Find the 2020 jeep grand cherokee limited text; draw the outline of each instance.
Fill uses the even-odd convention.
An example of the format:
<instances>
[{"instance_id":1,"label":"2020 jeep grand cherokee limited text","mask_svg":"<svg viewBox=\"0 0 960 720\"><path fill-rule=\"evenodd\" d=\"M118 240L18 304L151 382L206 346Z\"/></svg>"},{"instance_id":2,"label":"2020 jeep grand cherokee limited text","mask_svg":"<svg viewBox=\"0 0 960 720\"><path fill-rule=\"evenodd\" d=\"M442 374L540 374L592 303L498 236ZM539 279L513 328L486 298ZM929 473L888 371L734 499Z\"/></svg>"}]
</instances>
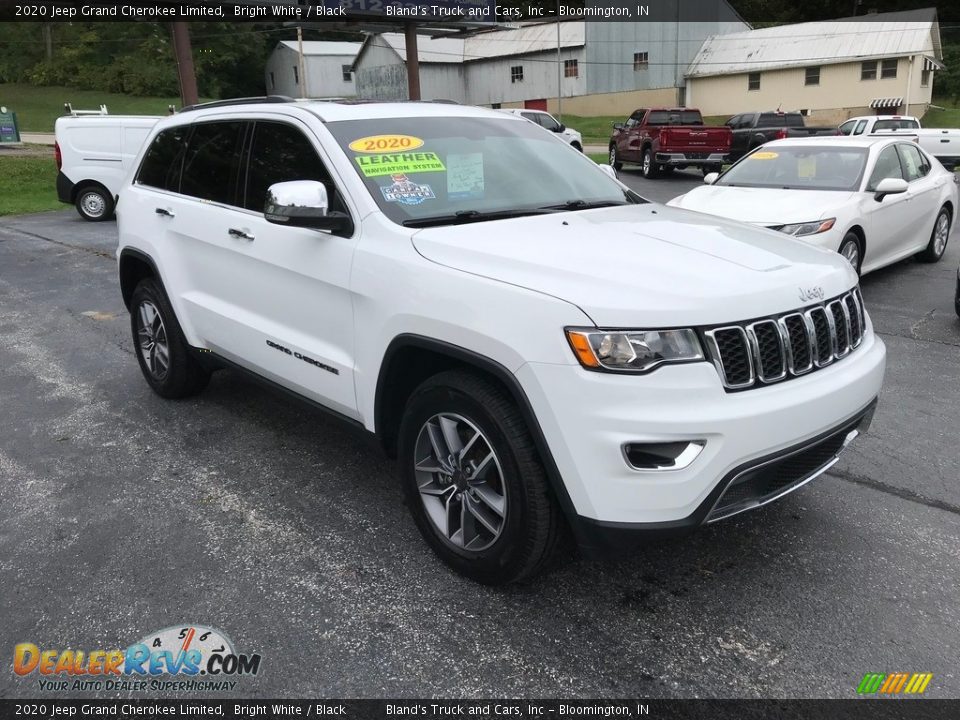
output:
<instances>
[{"instance_id":1,"label":"2020 jeep grand cherokee limited text","mask_svg":"<svg viewBox=\"0 0 960 720\"><path fill-rule=\"evenodd\" d=\"M882 380L886 352L864 311L854 272L843 258L764 230L646 202L585 157L522 119L476 108L426 104L262 103L203 106L159 122L119 198L119 275L144 378L157 393L170 399L198 393L216 367L238 367L312 402L376 437L397 463L409 507L424 538L449 565L480 581L499 584L528 577L545 567L567 528L581 547L600 553L629 550L650 531L682 531L769 502L822 472L869 422Z\"/></svg>"}]
</instances>

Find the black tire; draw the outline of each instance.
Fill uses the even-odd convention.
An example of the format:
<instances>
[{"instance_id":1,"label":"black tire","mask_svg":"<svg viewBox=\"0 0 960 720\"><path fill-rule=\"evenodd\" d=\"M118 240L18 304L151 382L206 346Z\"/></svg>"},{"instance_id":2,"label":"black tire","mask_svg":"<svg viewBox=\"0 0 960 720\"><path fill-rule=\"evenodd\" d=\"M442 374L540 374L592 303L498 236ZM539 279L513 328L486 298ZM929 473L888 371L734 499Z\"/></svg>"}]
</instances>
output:
<instances>
[{"instance_id":1,"label":"black tire","mask_svg":"<svg viewBox=\"0 0 960 720\"><path fill-rule=\"evenodd\" d=\"M136 357L147 383L160 396L170 399L184 398L198 394L209 383L210 371L193 357L165 292L160 283L151 278L141 280L133 292L130 305L131 327ZM151 317L154 310L159 320L159 326L154 322L150 323L150 332L144 331L146 317ZM160 350L164 340L167 350L166 368L162 369L162 354Z\"/></svg>"},{"instance_id":2,"label":"black tire","mask_svg":"<svg viewBox=\"0 0 960 720\"><path fill-rule=\"evenodd\" d=\"M101 185L89 184L79 188L76 194L75 206L80 217L87 221L96 222L104 221L113 217L114 207L114 202L108 190Z\"/></svg>"},{"instance_id":3,"label":"black tire","mask_svg":"<svg viewBox=\"0 0 960 720\"><path fill-rule=\"evenodd\" d=\"M583 148L582 147L579 143L574 142L570 144L573 148L582 153L583 152Z\"/></svg>"},{"instance_id":4,"label":"black tire","mask_svg":"<svg viewBox=\"0 0 960 720\"><path fill-rule=\"evenodd\" d=\"M860 275L863 259L863 244L857 234L853 232L848 232L844 237L838 249L838 253L845 257L852 265L858 276ZM851 257L855 257L855 261L851 261Z\"/></svg>"},{"instance_id":5,"label":"black tire","mask_svg":"<svg viewBox=\"0 0 960 720\"><path fill-rule=\"evenodd\" d=\"M619 160L619 155L615 145L611 144L609 148L609 164L617 171L621 170L623 166L623 162Z\"/></svg>"},{"instance_id":6,"label":"black tire","mask_svg":"<svg viewBox=\"0 0 960 720\"><path fill-rule=\"evenodd\" d=\"M408 506L423 537L438 556L456 571L481 583L495 585L517 582L534 577L548 566L556 551L561 534L562 522L560 511L550 493L547 477L527 427L517 407L504 390L482 376L466 371L447 371L430 378L418 387L408 400L401 422L398 450L401 479ZM477 448L482 441L495 453L497 474L495 478L504 498L505 506L498 535L489 541L490 545L475 550L456 545L448 525L446 533L431 519L421 493L415 468L418 441L422 443L428 422L434 422L440 414L456 416L482 433L482 440L468 447ZM428 484L444 485L444 473L421 472L421 480L426 475ZM449 488L452 492L445 501L448 508L456 502L457 488ZM466 536L461 526L461 539Z\"/></svg>"},{"instance_id":7,"label":"black tire","mask_svg":"<svg viewBox=\"0 0 960 720\"><path fill-rule=\"evenodd\" d=\"M956 313L960 318L960 271L958 271L958 276L956 285L955 296L955 309Z\"/></svg>"},{"instance_id":8,"label":"black tire","mask_svg":"<svg viewBox=\"0 0 960 720\"><path fill-rule=\"evenodd\" d=\"M658 175L658 168L653 156L652 149L648 147L644 149L641 158L641 167L643 176L648 179L655 179Z\"/></svg>"},{"instance_id":9,"label":"black tire","mask_svg":"<svg viewBox=\"0 0 960 720\"><path fill-rule=\"evenodd\" d=\"M949 239L952 217L949 209L945 206L940 209L935 221L927 247L917 255L917 259L923 262L931 263L939 261L942 257L946 249ZM944 237L940 237L941 226L945 226L943 229Z\"/></svg>"}]
</instances>

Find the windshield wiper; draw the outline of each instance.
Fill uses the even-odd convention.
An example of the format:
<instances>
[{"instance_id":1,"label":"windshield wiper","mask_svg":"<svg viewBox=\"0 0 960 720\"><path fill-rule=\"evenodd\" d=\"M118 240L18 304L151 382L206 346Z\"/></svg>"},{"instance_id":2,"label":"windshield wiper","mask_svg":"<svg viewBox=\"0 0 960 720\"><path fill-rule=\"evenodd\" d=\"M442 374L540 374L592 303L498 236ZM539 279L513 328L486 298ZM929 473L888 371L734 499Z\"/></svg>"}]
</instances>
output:
<instances>
[{"instance_id":1,"label":"windshield wiper","mask_svg":"<svg viewBox=\"0 0 960 720\"><path fill-rule=\"evenodd\" d=\"M404 227L422 228L445 225L462 224L492 220L513 218L534 215L546 214L557 210L550 208L527 208L525 209L513 209L493 211L461 210L451 214L411 219L401 222Z\"/></svg>"},{"instance_id":2,"label":"windshield wiper","mask_svg":"<svg viewBox=\"0 0 960 720\"><path fill-rule=\"evenodd\" d=\"M609 200L588 202L580 199L576 199L555 205L545 206L542 209L569 211L592 209L627 205L632 203L624 201L613 201Z\"/></svg>"}]
</instances>

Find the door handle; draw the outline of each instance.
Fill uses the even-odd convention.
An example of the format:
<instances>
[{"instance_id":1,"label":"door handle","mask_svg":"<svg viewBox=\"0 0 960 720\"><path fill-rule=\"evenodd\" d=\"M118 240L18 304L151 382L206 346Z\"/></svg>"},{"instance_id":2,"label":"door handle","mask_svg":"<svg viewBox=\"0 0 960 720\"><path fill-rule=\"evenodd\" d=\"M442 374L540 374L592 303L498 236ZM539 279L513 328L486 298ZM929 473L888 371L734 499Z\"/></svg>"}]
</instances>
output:
<instances>
[{"instance_id":1,"label":"door handle","mask_svg":"<svg viewBox=\"0 0 960 720\"><path fill-rule=\"evenodd\" d=\"M164 216L172 218L176 215L170 210L166 208L162 208L158 207L159 208L155 208L155 213L158 215Z\"/></svg>"},{"instance_id":2,"label":"door handle","mask_svg":"<svg viewBox=\"0 0 960 720\"><path fill-rule=\"evenodd\" d=\"M228 233L231 237L251 241L255 240L255 236L249 233L244 230L233 228L228 229Z\"/></svg>"}]
</instances>

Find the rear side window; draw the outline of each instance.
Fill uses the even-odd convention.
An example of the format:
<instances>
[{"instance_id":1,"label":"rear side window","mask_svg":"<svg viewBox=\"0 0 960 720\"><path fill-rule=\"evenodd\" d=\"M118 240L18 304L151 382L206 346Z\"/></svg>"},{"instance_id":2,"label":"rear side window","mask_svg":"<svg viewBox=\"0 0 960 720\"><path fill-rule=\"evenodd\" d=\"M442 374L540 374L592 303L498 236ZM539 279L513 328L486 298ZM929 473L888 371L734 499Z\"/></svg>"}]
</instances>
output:
<instances>
[{"instance_id":1,"label":"rear side window","mask_svg":"<svg viewBox=\"0 0 960 720\"><path fill-rule=\"evenodd\" d=\"M162 131L154 139L145 155L137 176L136 183L156 188L175 192L179 192L180 180L180 174L189 126L180 126Z\"/></svg>"},{"instance_id":2,"label":"rear side window","mask_svg":"<svg viewBox=\"0 0 960 720\"><path fill-rule=\"evenodd\" d=\"M235 204L240 161L240 148L244 125L243 121L202 123L195 125L189 141L183 165L181 193L201 199L226 204Z\"/></svg>"},{"instance_id":3,"label":"rear side window","mask_svg":"<svg viewBox=\"0 0 960 720\"><path fill-rule=\"evenodd\" d=\"M331 209L340 211L344 207L338 200L330 176L311 143L299 129L285 123L257 121L255 125L248 169L244 207L257 212L263 212L267 191L272 184L295 180L313 180L321 182L326 186Z\"/></svg>"}]
</instances>

